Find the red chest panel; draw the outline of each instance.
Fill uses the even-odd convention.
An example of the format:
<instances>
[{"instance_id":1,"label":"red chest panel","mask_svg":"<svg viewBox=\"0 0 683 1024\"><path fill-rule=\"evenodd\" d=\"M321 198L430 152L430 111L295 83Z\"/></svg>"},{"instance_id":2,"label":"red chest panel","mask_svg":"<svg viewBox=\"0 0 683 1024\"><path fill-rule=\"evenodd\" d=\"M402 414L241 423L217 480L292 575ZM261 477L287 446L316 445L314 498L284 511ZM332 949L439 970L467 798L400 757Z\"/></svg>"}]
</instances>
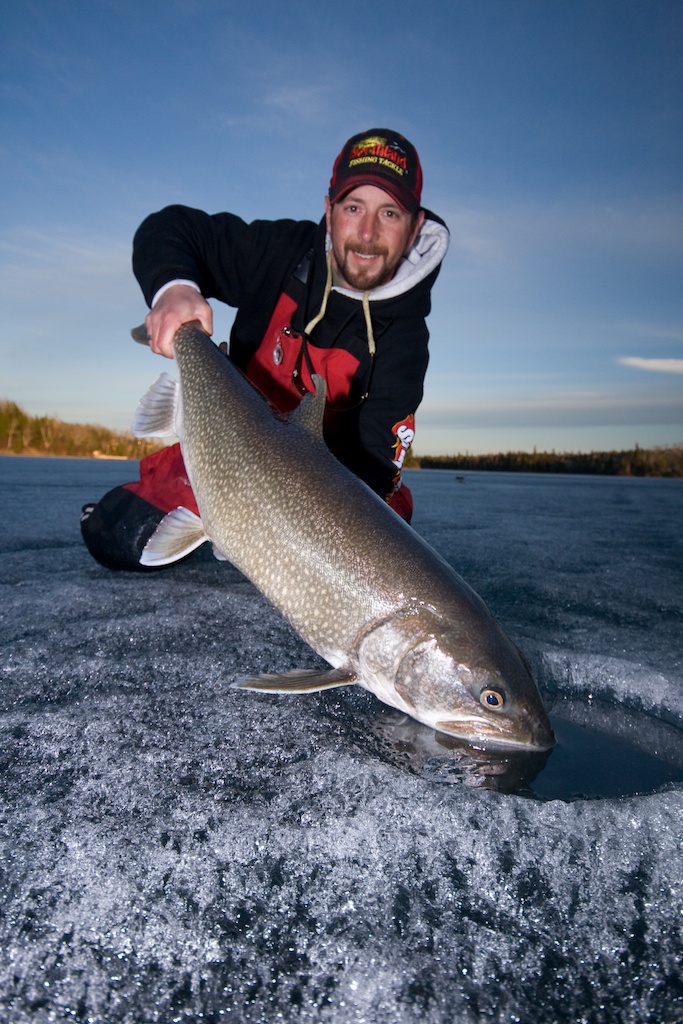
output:
<instances>
[{"instance_id":1,"label":"red chest panel","mask_svg":"<svg viewBox=\"0 0 683 1024\"><path fill-rule=\"evenodd\" d=\"M286 413L296 407L305 393L314 391L310 372L318 374L326 380L328 405L344 405L360 361L342 348L321 349L308 342L304 353L303 337L291 328L291 318L298 303L284 293L278 301L260 346L248 364L247 376L280 412Z\"/></svg>"}]
</instances>

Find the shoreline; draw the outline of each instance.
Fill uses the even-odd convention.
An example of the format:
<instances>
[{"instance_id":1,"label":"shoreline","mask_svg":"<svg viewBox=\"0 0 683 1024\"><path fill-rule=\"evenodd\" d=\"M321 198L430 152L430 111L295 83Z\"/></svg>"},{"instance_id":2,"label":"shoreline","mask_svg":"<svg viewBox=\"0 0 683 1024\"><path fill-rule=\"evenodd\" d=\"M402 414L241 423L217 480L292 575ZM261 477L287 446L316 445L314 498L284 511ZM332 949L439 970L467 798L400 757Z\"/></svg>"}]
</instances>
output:
<instances>
[{"instance_id":1,"label":"shoreline","mask_svg":"<svg viewBox=\"0 0 683 1024\"><path fill-rule=\"evenodd\" d=\"M101 454L86 454L78 455L31 451L21 452L6 452L0 452L0 458L56 458L97 461L139 461L139 458L135 457Z\"/></svg>"}]
</instances>

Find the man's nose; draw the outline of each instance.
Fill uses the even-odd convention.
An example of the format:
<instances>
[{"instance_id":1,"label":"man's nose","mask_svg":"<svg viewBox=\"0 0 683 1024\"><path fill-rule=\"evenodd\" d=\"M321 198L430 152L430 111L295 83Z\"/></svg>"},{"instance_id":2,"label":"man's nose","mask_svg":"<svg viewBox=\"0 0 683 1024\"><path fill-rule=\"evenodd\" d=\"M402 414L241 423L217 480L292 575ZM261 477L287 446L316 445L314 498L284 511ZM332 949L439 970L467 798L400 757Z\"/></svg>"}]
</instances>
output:
<instances>
[{"instance_id":1,"label":"man's nose","mask_svg":"<svg viewBox=\"0 0 683 1024\"><path fill-rule=\"evenodd\" d=\"M360 237L365 242L371 242L375 241L379 233L379 225L377 215L373 213L366 213L363 217L360 227Z\"/></svg>"}]
</instances>

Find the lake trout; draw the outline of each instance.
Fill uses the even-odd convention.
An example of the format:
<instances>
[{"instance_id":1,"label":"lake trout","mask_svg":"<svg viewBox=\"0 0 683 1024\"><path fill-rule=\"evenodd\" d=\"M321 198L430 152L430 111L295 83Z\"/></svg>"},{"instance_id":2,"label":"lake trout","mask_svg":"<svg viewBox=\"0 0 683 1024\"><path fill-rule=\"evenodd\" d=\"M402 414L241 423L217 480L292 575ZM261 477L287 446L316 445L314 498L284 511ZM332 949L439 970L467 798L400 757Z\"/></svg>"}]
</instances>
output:
<instances>
[{"instance_id":1,"label":"lake trout","mask_svg":"<svg viewBox=\"0 0 683 1024\"><path fill-rule=\"evenodd\" d=\"M409 525L333 456L323 441L325 382L316 376L314 390L287 417L277 413L196 323L181 326L174 339L174 354L180 380L164 373L141 400L132 429L137 437L177 435L201 518L183 507L169 512L144 549L140 562L150 567L172 563L209 539L216 554L234 564L332 668L253 677L235 682L241 688L282 693L303 693L352 684L362 685L386 703L434 729L474 744L543 750L551 748L555 740L540 694L518 649L494 619L481 598Z\"/></svg>"}]
</instances>

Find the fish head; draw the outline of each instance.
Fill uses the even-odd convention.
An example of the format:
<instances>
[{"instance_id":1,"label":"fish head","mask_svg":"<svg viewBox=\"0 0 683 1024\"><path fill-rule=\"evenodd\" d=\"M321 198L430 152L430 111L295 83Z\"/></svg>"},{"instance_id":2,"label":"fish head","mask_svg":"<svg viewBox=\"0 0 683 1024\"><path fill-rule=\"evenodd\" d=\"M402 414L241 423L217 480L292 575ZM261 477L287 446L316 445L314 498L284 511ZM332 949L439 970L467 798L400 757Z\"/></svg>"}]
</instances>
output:
<instances>
[{"instance_id":1,"label":"fish head","mask_svg":"<svg viewBox=\"0 0 683 1024\"><path fill-rule=\"evenodd\" d=\"M403 648L394 673L394 688L403 708L413 717L440 732L475 745L533 750L549 750L555 742L550 723L540 694L527 665L517 648L497 624L491 619L483 636L481 630L473 643L460 623L452 629L437 616L427 615L423 627L414 632L409 645Z\"/></svg>"}]
</instances>

